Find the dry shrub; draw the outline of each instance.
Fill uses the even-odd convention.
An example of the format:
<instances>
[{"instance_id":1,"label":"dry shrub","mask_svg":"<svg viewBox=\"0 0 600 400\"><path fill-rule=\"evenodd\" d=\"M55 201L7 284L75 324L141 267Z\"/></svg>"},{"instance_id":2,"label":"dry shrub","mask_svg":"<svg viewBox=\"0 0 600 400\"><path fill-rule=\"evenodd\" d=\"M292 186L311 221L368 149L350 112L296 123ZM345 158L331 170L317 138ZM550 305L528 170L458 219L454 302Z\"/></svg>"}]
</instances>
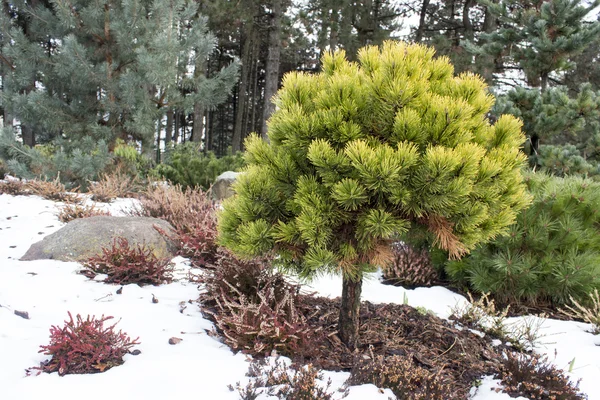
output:
<instances>
[{"instance_id":1,"label":"dry shrub","mask_svg":"<svg viewBox=\"0 0 600 400\"><path fill-rule=\"evenodd\" d=\"M75 321L69 311L69 318L64 327L52 326L50 330L50 344L41 346L40 352L51 356L50 360L43 362L40 366L35 368L43 372L51 373L57 371L59 375L72 374L82 374L103 372L113 367L123 364L123 356L129 352L130 348L139 343L137 338L133 340L121 331L115 332L116 323L105 328L104 323L114 317L102 317L98 319L94 316L88 316L85 320L78 314Z\"/></svg>"},{"instance_id":2,"label":"dry shrub","mask_svg":"<svg viewBox=\"0 0 600 400\"><path fill-rule=\"evenodd\" d=\"M384 267L383 276L385 283L390 283L396 285L401 285L407 287L432 286L439 281L439 274L432 265L428 251L424 249L418 250L411 246L401 242L397 242L392 245L393 260Z\"/></svg>"},{"instance_id":3,"label":"dry shrub","mask_svg":"<svg viewBox=\"0 0 600 400\"><path fill-rule=\"evenodd\" d=\"M578 388L579 382L574 386L565 375L563 371L559 370L548 361L547 358L535 354L530 355L507 353L503 363L504 368L501 373L501 379L504 386L504 391L513 397L522 396L534 400L576 400L587 399L586 395L581 393Z\"/></svg>"},{"instance_id":4,"label":"dry shrub","mask_svg":"<svg viewBox=\"0 0 600 400\"><path fill-rule=\"evenodd\" d=\"M62 222L66 223L79 218L86 218L96 216L111 216L110 212L98 209L97 209L95 205L86 205L74 203L66 203L60 210L58 215L58 219Z\"/></svg>"},{"instance_id":5,"label":"dry shrub","mask_svg":"<svg viewBox=\"0 0 600 400\"><path fill-rule=\"evenodd\" d=\"M318 380L323 380L323 374L320 370L309 364L296 370L293 369L286 363L276 358L271 364L268 359L251 362L247 375L251 380L246 386L242 386L238 381L236 386L230 385L229 388L232 391L237 390L241 400L256 400L260 395L272 396L282 400L333 400L333 393L330 392L331 380L329 380L323 385L319 385Z\"/></svg>"},{"instance_id":6,"label":"dry shrub","mask_svg":"<svg viewBox=\"0 0 600 400\"><path fill-rule=\"evenodd\" d=\"M475 329L480 329L487 333L500 338L506 339L508 334L507 330L504 323L510 310L510 305L503 309L497 308L495 301L488 293L484 293L479 299L475 300L471 293L467 293L470 301L462 304L458 303L451 308L451 312L450 319L455 320L465 326Z\"/></svg>"},{"instance_id":7,"label":"dry shrub","mask_svg":"<svg viewBox=\"0 0 600 400\"><path fill-rule=\"evenodd\" d=\"M159 218L166 220L175 228L176 236L171 238L179 245L181 255L190 258L194 266L202 267L213 264L216 260L218 246L216 242L217 232L216 205L206 193L199 189L190 189L182 190L180 186L170 186L156 185L148 188L140 198L140 206L129 213L135 216L145 216Z\"/></svg>"},{"instance_id":8,"label":"dry shrub","mask_svg":"<svg viewBox=\"0 0 600 400\"><path fill-rule=\"evenodd\" d=\"M246 261L240 260L220 249L220 256L213 269L208 271L200 277L200 282L205 285L206 291L200 298L202 310L215 324L219 332L223 335L225 343L235 350L240 350L253 355L269 354L274 350L281 354L288 356L310 357L317 348L315 343L322 338L322 330L309 325L301 307L300 287L286 281L281 274L270 271L266 260L256 260Z\"/></svg>"},{"instance_id":9,"label":"dry shrub","mask_svg":"<svg viewBox=\"0 0 600 400\"><path fill-rule=\"evenodd\" d=\"M452 387L443 381L435 371L431 371L415 363L411 357L407 356L392 355L387 357L378 355L373 358L360 360L354 366L348 384L353 385L366 384L371 383L378 387L391 389L399 400L447 400L460 398Z\"/></svg>"},{"instance_id":10,"label":"dry shrub","mask_svg":"<svg viewBox=\"0 0 600 400\"><path fill-rule=\"evenodd\" d=\"M31 190L27 186L25 182L18 179L8 179L0 182L0 194L6 194L15 196L20 195L28 195L32 194Z\"/></svg>"},{"instance_id":11,"label":"dry shrub","mask_svg":"<svg viewBox=\"0 0 600 400\"><path fill-rule=\"evenodd\" d=\"M561 310L561 312L570 318L584 321L584 322L592 325L591 333L596 334L594 335L600 334L600 296L598 291L596 288L594 292L589 294L590 299L589 306L578 302L573 298L571 297L572 306L566 306L566 309Z\"/></svg>"},{"instance_id":12,"label":"dry shrub","mask_svg":"<svg viewBox=\"0 0 600 400\"><path fill-rule=\"evenodd\" d=\"M28 181L26 185L30 189L32 193L49 200L66 202L71 203L76 203L78 199L77 195L72 193L68 193L64 185L60 181L58 177L54 181L36 180ZM76 192L77 188L72 191Z\"/></svg>"},{"instance_id":13,"label":"dry shrub","mask_svg":"<svg viewBox=\"0 0 600 400\"><path fill-rule=\"evenodd\" d=\"M98 182L91 182L89 189L89 191L92 195L91 199L96 201L109 203L116 198L130 197L132 193L139 184L136 177L133 177L125 173L120 168L113 172L102 174Z\"/></svg>"},{"instance_id":14,"label":"dry shrub","mask_svg":"<svg viewBox=\"0 0 600 400\"><path fill-rule=\"evenodd\" d=\"M87 261L83 262L84 269L81 273L91 278L98 274L106 274L107 278L103 282L119 284L158 285L164 282L171 282L174 266L169 259L159 259L154 255L153 250L145 245L130 246L129 242L125 238L119 237L114 239L111 247L102 249L102 254L88 259Z\"/></svg>"}]
</instances>

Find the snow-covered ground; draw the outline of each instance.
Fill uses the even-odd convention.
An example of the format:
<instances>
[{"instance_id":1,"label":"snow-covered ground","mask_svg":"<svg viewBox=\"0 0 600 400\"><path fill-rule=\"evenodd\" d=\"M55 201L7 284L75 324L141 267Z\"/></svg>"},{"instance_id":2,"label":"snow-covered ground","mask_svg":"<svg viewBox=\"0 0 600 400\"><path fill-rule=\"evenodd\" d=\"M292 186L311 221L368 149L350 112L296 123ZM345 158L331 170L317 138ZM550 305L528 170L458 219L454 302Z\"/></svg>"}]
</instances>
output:
<instances>
[{"instance_id":1,"label":"snow-covered ground","mask_svg":"<svg viewBox=\"0 0 600 400\"><path fill-rule=\"evenodd\" d=\"M125 286L121 295L115 293L118 286L92 281L77 273L80 264L50 260L22 262L18 260L32 244L63 226L56 217L57 203L35 197L0 195L0 325L0 400L58 399L64 400L127 399L161 400L238 399L238 394L229 390L226 385L247 381L248 358L242 354L235 355L215 338L206 334L213 325L201 316L196 304L186 302L198 298L198 288L184 279L158 287ZM121 322L116 326L134 338L139 336L141 355L127 355L124 364L99 374L60 376L56 373L26 376L25 369L36 366L48 357L38 353L40 345L48 343L50 325L63 325L69 310L72 314L113 316ZM545 320L541 328L542 337L535 351L547 354L558 367L572 371L567 374L575 381L582 379L580 387L592 400L600 400L600 339L587 332L588 326L582 323ZM441 287L410 290L380 284L377 274L373 274L364 284L363 299L373 302L398 302L426 308L445 318L450 314L450 308L466 299ZM489 377L482 377L481 385L471 391L475 400L503 400L511 397L493 390L499 383ZM395 398L389 390L380 390L372 385L350 387L348 400ZM314 290L325 296L340 296L341 280L336 277L324 277L312 283L306 290ZM348 377L347 373L325 372L325 379L332 378L333 388L340 388ZM119 200L109 205L101 205L117 216L132 200ZM183 277L188 267L184 258L175 258L177 268ZM14 315L13 310L28 311L30 319L24 319ZM172 337L183 338L178 345L170 345L167 341ZM527 318L515 318L506 323L523 323ZM153 294L160 302L152 303Z\"/></svg>"}]
</instances>

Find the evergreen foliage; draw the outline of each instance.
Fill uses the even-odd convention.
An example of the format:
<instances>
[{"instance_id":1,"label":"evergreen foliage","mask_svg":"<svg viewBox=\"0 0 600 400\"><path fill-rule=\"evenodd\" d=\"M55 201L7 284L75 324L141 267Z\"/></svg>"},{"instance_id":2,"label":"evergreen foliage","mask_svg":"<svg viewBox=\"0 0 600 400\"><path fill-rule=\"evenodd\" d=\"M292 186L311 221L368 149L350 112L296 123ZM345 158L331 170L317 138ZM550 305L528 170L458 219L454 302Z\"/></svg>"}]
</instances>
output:
<instances>
[{"instance_id":1,"label":"evergreen foliage","mask_svg":"<svg viewBox=\"0 0 600 400\"><path fill-rule=\"evenodd\" d=\"M214 153L209 151L205 154L201 151L197 143L188 142L176 146L168 152L165 161L154 169L152 173L160 176L168 180L173 184L181 185L184 190L189 187L194 188L199 187L206 190L214 183L216 178L222 173L226 171L239 171L245 164L244 160L240 152L233 154L229 153L223 157L217 158Z\"/></svg>"},{"instance_id":2,"label":"evergreen foliage","mask_svg":"<svg viewBox=\"0 0 600 400\"><path fill-rule=\"evenodd\" d=\"M335 272L344 276L340 329L343 342L353 347L356 338L346 332L356 327L362 274L391 260L390 243L400 235L419 230L427 234L432 244L447 251L454 258L462 256L479 243L503 233L529 201L520 172L525 156L518 150L523 141L520 122L512 116L503 116L492 126L485 117L494 102L480 78L468 73L454 77L452 66L445 57L434 59L434 51L428 47L386 41L381 47L365 47L359 51L357 64L347 61L343 50L323 57L323 70L320 74L291 73L286 76L276 100L277 110L271 118L268 133L270 144L255 136L246 141L246 160L249 165L233 187L237 195L225 201L219 221L220 242L238 254L251 257L274 251L279 255L275 263L308 279L318 273ZM354 315L351 329L343 320L346 310ZM351 310L344 305L353 302Z\"/></svg>"},{"instance_id":3,"label":"evergreen foliage","mask_svg":"<svg viewBox=\"0 0 600 400\"><path fill-rule=\"evenodd\" d=\"M32 148L22 144L14 138L14 132L9 128L4 128L0 137L0 158L7 160L7 169L14 175L21 178L30 179L39 178L43 180L54 180L58 178L70 188L78 186L85 190L90 180L97 180L101 172L111 163L113 158L109 151L107 144L102 140L96 142L89 136L74 142L58 138L52 144L38 145Z\"/></svg>"},{"instance_id":4,"label":"evergreen foliage","mask_svg":"<svg viewBox=\"0 0 600 400\"><path fill-rule=\"evenodd\" d=\"M199 4L186 0L113 0L101 2L55 0L48 6L24 2L10 6L18 16L27 19L26 32L18 19L4 13L0 16L0 28L3 36L12 39L3 43L3 104L14 118L28 125L34 126L38 138L48 140L59 136L74 141L88 136L96 142L102 140L111 147L117 138L140 140L147 153L152 149L156 132L160 130L163 118L169 110L192 111L195 104L200 103L209 109L227 98L234 83L238 64L232 63L208 80L203 73L194 72L195 60L209 57L215 46L215 38L207 32L207 20L198 14Z\"/></svg>"},{"instance_id":5,"label":"evergreen foliage","mask_svg":"<svg viewBox=\"0 0 600 400\"><path fill-rule=\"evenodd\" d=\"M585 23L584 18L600 4L600 0L585 2L581 0L556 0L538 1L504 0L499 1L481 0L491 10L500 22L499 28L490 33L482 34L484 42L478 49L470 45L471 50L480 55L489 55L508 64L518 65L524 72L530 85L544 89L548 87L551 74L569 70L574 67L572 59L583 52L589 45L596 41L600 33L600 23Z\"/></svg>"},{"instance_id":6,"label":"evergreen foliage","mask_svg":"<svg viewBox=\"0 0 600 400\"><path fill-rule=\"evenodd\" d=\"M579 301L587 300L589 294L600 287L600 212L600 184L578 177L560 178L538 173L529 173L526 179L528 187L534 198L532 206L518 215L516 224L511 226L509 235L479 247L468 256L459 261L450 261L446 266L446 271L452 279L479 293L492 293L495 297L505 301L534 304L551 302L555 304L569 303L570 296Z\"/></svg>"},{"instance_id":7,"label":"evergreen foliage","mask_svg":"<svg viewBox=\"0 0 600 400\"><path fill-rule=\"evenodd\" d=\"M530 142L528 146L531 150L532 156L530 160L532 165L536 165L547 171L560 176L576 174L593 176L598 174L598 163L600 159L600 92L595 92L590 84L583 84L575 96L571 96L566 87L554 87L542 92L538 89L517 88L500 97L492 112L497 116L508 113L523 119L525 135L532 141L536 137L539 146L536 152L532 148Z\"/></svg>"}]
</instances>

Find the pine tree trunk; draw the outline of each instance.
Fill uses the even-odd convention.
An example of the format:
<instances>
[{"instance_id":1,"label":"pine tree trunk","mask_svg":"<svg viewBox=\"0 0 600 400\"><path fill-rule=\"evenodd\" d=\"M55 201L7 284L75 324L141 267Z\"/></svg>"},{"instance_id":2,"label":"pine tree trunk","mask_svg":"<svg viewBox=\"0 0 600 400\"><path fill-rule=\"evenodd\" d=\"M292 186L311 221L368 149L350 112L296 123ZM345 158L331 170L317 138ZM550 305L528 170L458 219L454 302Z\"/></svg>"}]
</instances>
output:
<instances>
[{"instance_id":1,"label":"pine tree trunk","mask_svg":"<svg viewBox=\"0 0 600 400\"><path fill-rule=\"evenodd\" d=\"M481 61L483 65L481 72L482 76L488 84L492 84L494 78L493 73L495 72L498 65L498 60L495 60L493 56L487 55L480 55ZM489 7L486 7L485 11L483 24L482 28L484 33L490 33L494 31L497 27L497 17L490 11ZM496 3L500 0L490 0L494 3Z\"/></svg>"},{"instance_id":2,"label":"pine tree trunk","mask_svg":"<svg viewBox=\"0 0 600 400\"><path fill-rule=\"evenodd\" d=\"M426 18L427 7L429 6L430 0L423 0L420 12L419 23L415 38L416 43L417 42L421 42L423 38L424 34Z\"/></svg>"},{"instance_id":3,"label":"pine tree trunk","mask_svg":"<svg viewBox=\"0 0 600 400\"><path fill-rule=\"evenodd\" d=\"M462 14L464 33L464 37L469 40L473 40L474 36L474 28L469 14L471 9L475 4L475 0L466 0L463 7L463 16Z\"/></svg>"},{"instance_id":4,"label":"pine tree trunk","mask_svg":"<svg viewBox=\"0 0 600 400\"><path fill-rule=\"evenodd\" d=\"M249 77L251 68L251 59L253 35L253 28L249 26L242 52L242 59L241 78L239 86L233 137L232 138L232 149L233 153L237 152L241 150L243 136L245 133L244 127L246 110L247 110Z\"/></svg>"},{"instance_id":5,"label":"pine tree trunk","mask_svg":"<svg viewBox=\"0 0 600 400\"><path fill-rule=\"evenodd\" d=\"M268 140L267 135L267 121L275 110L275 106L271 99L276 94L279 82L280 55L281 53L281 26L282 0L273 0L272 6L271 25L269 33L268 54L266 65L263 114L262 118L261 135L263 138Z\"/></svg>"},{"instance_id":6,"label":"pine tree trunk","mask_svg":"<svg viewBox=\"0 0 600 400\"><path fill-rule=\"evenodd\" d=\"M174 111L172 110L168 110L167 113L165 132L165 148L172 142L173 136L173 122L174 124L173 117Z\"/></svg>"},{"instance_id":7,"label":"pine tree trunk","mask_svg":"<svg viewBox=\"0 0 600 400\"><path fill-rule=\"evenodd\" d=\"M354 281L346 277L343 278L343 288L341 302L339 321L339 336L343 343L351 349L355 349L358 345L360 320L359 322L360 310L360 301L362 289L362 275L358 280Z\"/></svg>"},{"instance_id":8,"label":"pine tree trunk","mask_svg":"<svg viewBox=\"0 0 600 400\"><path fill-rule=\"evenodd\" d=\"M28 147L32 147L36 146L35 135L32 128L26 125L22 124L21 125L21 133L24 146L25 145L30 146Z\"/></svg>"},{"instance_id":9,"label":"pine tree trunk","mask_svg":"<svg viewBox=\"0 0 600 400\"><path fill-rule=\"evenodd\" d=\"M204 128L204 107L199 103L194 104L194 111L192 131L192 141L198 143L202 141L202 139Z\"/></svg>"},{"instance_id":10,"label":"pine tree trunk","mask_svg":"<svg viewBox=\"0 0 600 400\"><path fill-rule=\"evenodd\" d=\"M205 112L203 104L200 102L196 102L194 105L194 110L192 132L192 141L194 142L201 143L204 129L204 116ZM206 75L207 63L207 59L199 57L196 62L194 73L194 76L196 79L201 76Z\"/></svg>"}]
</instances>

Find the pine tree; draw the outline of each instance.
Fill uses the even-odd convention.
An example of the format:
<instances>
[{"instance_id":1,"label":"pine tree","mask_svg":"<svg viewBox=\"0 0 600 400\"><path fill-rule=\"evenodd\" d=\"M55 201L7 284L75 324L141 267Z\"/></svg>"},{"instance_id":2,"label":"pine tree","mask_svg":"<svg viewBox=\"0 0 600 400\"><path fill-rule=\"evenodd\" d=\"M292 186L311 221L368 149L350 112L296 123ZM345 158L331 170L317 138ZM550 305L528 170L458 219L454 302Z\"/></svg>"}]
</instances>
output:
<instances>
[{"instance_id":1,"label":"pine tree","mask_svg":"<svg viewBox=\"0 0 600 400\"><path fill-rule=\"evenodd\" d=\"M357 63L347 61L344 50L323 56L323 72L317 74L287 73L276 101L277 109L270 120L268 133L270 145L255 135L246 141L248 166L235 185L236 196L225 201L219 220L220 242L240 255L251 257L273 251L279 256L274 258L275 265L309 278L321 273L338 272L344 277L339 326L340 337L350 348L357 345L361 288L364 274L391 260L390 244L402 234L425 233L433 245L446 251L452 259L464 255L477 244L504 232L528 201L520 172L525 156L518 150L524 139L517 118L503 115L493 127L485 118L493 102L480 78L466 73L454 78L452 66L446 57L434 58L434 51L428 47L386 41L380 48L373 46L360 49Z\"/></svg>"},{"instance_id":2,"label":"pine tree","mask_svg":"<svg viewBox=\"0 0 600 400\"><path fill-rule=\"evenodd\" d=\"M105 0L101 2L55 0L50 7L35 7L24 1L20 6L31 21L28 36L14 20L3 19L3 34L13 39L5 43L1 53L13 68L6 76L8 90L3 91L4 104L16 119L33 124L49 138L60 136L68 140L80 140L86 137L104 141L112 148L117 138L140 141L149 155L157 137L160 141L163 121L168 111L179 110L188 114L198 102L208 108L213 107L226 99L235 81L237 64L232 63L210 79L193 71L197 59L207 59L215 47L215 38L207 32L207 20L198 14L198 4L187 0ZM36 77L34 90L25 92L23 87L32 73Z\"/></svg>"},{"instance_id":3,"label":"pine tree","mask_svg":"<svg viewBox=\"0 0 600 400\"><path fill-rule=\"evenodd\" d=\"M528 189L534 196L532 205L518 215L516 223L510 227L509 235L480 246L462 260L449 262L446 266L446 271L451 278L478 293L491 293L499 300L513 304L518 302L536 305L551 303L555 305L569 304L571 296L578 301L585 301L594 290L600 288L600 233L598 229L600 218L600 183L580 178L560 178L538 173L528 173L526 177Z\"/></svg>"},{"instance_id":4,"label":"pine tree","mask_svg":"<svg viewBox=\"0 0 600 400\"><path fill-rule=\"evenodd\" d=\"M529 160L533 166L538 166L547 171L560 176L573 175L593 176L599 174L598 165L600 158L600 93L593 90L591 84L584 84L579 88L579 92L574 97L570 95L568 90L565 86L549 88L543 93L536 89L517 88L502 96L494 107L493 112L497 116L508 113L516 116L522 119L524 123L524 131L528 137L537 137L539 145L536 151L531 150L532 156Z\"/></svg>"},{"instance_id":5,"label":"pine tree","mask_svg":"<svg viewBox=\"0 0 600 400\"><path fill-rule=\"evenodd\" d=\"M490 0L481 0L499 20L499 27L494 31L481 36L487 42L477 49L470 48L477 53L503 59L505 67L511 65L519 66L523 71L530 85L534 87L540 87L543 92L548 88L555 74L569 70L573 67L572 59L583 52L591 44L595 42L600 34L600 23L586 23L584 19L590 12L600 4L600 0L585 2L581 0L502 0L497 3Z\"/></svg>"}]
</instances>

